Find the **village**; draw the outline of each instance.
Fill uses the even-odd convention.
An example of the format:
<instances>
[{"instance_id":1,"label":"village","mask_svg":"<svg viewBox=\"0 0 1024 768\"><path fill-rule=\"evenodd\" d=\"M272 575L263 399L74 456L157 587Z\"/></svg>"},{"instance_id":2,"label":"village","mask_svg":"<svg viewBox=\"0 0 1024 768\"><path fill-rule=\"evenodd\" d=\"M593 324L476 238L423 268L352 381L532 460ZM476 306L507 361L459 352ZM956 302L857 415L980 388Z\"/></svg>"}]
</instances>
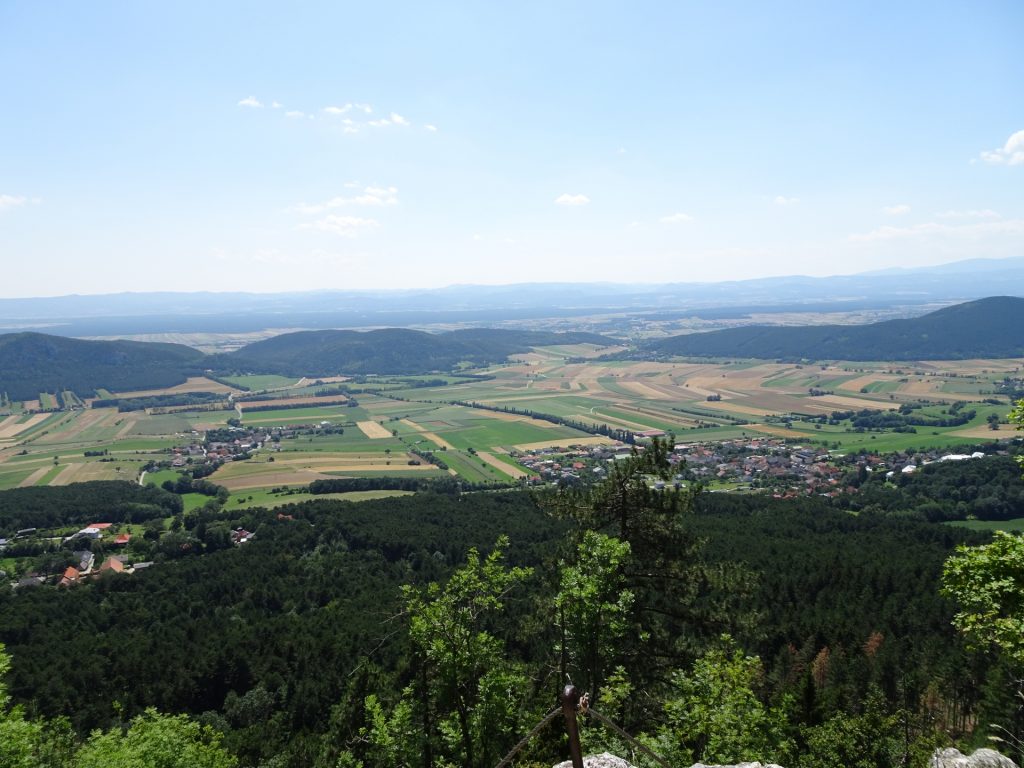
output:
<instances>
[{"instance_id":1,"label":"village","mask_svg":"<svg viewBox=\"0 0 1024 768\"><path fill-rule=\"evenodd\" d=\"M941 449L901 452L883 455L869 453L847 454L832 453L823 447L794 444L783 439L766 437L730 441L682 443L674 445L668 461L678 470L671 479L677 489L698 484L712 491L768 492L777 498L811 495L834 497L844 493L857 493L857 486L844 481L850 474L884 472L887 479L892 480L899 474L905 475L934 462L969 460L986 456L984 452L954 453ZM520 464L536 474L533 480L535 484L555 483L563 485L586 484L607 477L610 465L631 456L635 447L620 443L612 446L577 447L568 451L556 449L531 450L514 456ZM664 481L652 479L652 487L659 488L666 486ZM643 444L635 446L637 451L644 451Z\"/></svg>"}]
</instances>

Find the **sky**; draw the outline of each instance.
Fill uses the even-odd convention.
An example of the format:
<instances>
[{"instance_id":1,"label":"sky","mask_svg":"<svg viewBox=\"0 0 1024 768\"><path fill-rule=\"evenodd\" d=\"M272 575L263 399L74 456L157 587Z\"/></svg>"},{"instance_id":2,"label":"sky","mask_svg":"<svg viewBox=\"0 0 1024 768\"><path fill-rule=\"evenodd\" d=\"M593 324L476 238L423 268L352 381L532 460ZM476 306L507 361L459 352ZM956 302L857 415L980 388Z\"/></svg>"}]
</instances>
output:
<instances>
[{"instance_id":1,"label":"sky","mask_svg":"<svg viewBox=\"0 0 1024 768\"><path fill-rule=\"evenodd\" d=\"M1024 2L1003 2L642 2L314 2L145 2L0 0L0 298L154 290L272 291L441 287L446 285L565 281L636 283L715 281L793 274L828 275L1024 254Z\"/></svg>"}]
</instances>

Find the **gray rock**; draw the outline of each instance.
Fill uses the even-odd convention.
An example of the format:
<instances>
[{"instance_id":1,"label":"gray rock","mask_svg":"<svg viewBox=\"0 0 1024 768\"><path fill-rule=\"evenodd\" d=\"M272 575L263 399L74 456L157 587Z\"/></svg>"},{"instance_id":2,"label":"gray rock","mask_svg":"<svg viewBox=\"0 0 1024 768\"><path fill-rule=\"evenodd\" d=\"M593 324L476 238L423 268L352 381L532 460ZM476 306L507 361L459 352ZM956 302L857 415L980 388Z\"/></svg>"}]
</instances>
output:
<instances>
[{"instance_id":1,"label":"gray rock","mask_svg":"<svg viewBox=\"0 0 1024 768\"><path fill-rule=\"evenodd\" d=\"M636 768L623 759L606 752L600 755L585 756L583 760L585 768ZM572 761L566 761L555 766L554 768L572 768Z\"/></svg>"},{"instance_id":2,"label":"gray rock","mask_svg":"<svg viewBox=\"0 0 1024 768\"><path fill-rule=\"evenodd\" d=\"M584 757L584 768L635 768L629 763L623 759L607 753ZM706 765L702 763L695 764L691 768L782 768L775 764L763 764L759 762L745 762L732 766ZM554 766L554 768L573 768L570 760Z\"/></svg>"},{"instance_id":3,"label":"gray rock","mask_svg":"<svg viewBox=\"0 0 1024 768\"><path fill-rule=\"evenodd\" d=\"M930 762L930 768L1018 768L1014 762L996 751L986 748L978 749L969 756L963 755L959 750L950 748L935 752Z\"/></svg>"}]
</instances>

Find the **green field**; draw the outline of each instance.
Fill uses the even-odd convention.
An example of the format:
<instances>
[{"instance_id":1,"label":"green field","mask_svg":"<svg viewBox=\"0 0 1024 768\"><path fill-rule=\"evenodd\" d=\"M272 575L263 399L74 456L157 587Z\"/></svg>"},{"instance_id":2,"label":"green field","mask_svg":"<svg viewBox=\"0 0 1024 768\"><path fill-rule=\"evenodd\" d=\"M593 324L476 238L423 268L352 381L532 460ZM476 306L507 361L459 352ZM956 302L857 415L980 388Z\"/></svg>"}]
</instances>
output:
<instances>
[{"instance_id":1,"label":"green field","mask_svg":"<svg viewBox=\"0 0 1024 768\"><path fill-rule=\"evenodd\" d=\"M294 386L301 379L272 375L243 375L239 376L229 376L221 377L221 380L237 386L246 388L251 391L256 391L288 387Z\"/></svg>"},{"instance_id":2,"label":"green field","mask_svg":"<svg viewBox=\"0 0 1024 768\"><path fill-rule=\"evenodd\" d=\"M141 420L132 427L130 434L143 436L156 435L172 435L191 431L192 427L188 419L181 414L169 414L153 415Z\"/></svg>"},{"instance_id":3,"label":"green field","mask_svg":"<svg viewBox=\"0 0 1024 768\"><path fill-rule=\"evenodd\" d=\"M302 502L331 499L336 500L355 502L400 496L411 495L411 492L382 490L374 491L361 491L325 494L312 494L304 492L286 493L276 493L269 489L255 489L241 492L230 500L229 506L238 508L263 507L272 509Z\"/></svg>"},{"instance_id":4,"label":"green field","mask_svg":"<svg viewBox=\"0 0 1024 768\"><path fill-rule=\"evenodd\" d=\"M1000 521L985 521L977 520L947 521L945 525L953 525L967 528L977 531L994 531L998 530L1016 533L1024 532L1024 518L1015 518L1010 520Z\"/></svg>"},{"instance_id":5,"label":"green field","mask_svg":"<svg viewBox=\"0 0 1024 768\"><path fill-rule=\"evenodd\" d=\"M345 424L361 418L360 408L352 408L342 405L335 406L294 408L247 412L243 412L242 420L244 424L252 426L269 426L297 424L315 424L325 420L335 424Z\"/></svg>"}]
</instances>

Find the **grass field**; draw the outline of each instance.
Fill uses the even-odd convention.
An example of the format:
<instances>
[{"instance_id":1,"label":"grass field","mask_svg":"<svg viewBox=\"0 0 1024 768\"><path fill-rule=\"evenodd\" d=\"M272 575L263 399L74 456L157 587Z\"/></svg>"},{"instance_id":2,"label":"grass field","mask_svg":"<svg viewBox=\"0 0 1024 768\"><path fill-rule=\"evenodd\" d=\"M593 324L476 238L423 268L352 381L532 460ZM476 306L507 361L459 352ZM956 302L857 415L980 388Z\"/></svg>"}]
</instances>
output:
<instances>
[{"instance_id":1,"label":"grass field","mask_svg":"<svg viewBox=\"0 0 1024 768\"><path fill-rule=\"evenodd\" d=\"M1024 518L1017 518L1003 521L985 521L977 520L949 521L944 524L949 525L953 525L967 528L977 531L994 531L998 530L1016 533L1024 532Z\"/></svg>"},{"instance_id":2,"label":"grass field","mask_svg":"<svg viewBox=\"0 0 1024 768\"><path fill-rule=\"evenodd\" d=\"M256 391L291 387L297 385L300 379L273 375L243 375L239 376L233 376L221 377L222 380L254 392Z\"/></svg>"}]
</instances>

